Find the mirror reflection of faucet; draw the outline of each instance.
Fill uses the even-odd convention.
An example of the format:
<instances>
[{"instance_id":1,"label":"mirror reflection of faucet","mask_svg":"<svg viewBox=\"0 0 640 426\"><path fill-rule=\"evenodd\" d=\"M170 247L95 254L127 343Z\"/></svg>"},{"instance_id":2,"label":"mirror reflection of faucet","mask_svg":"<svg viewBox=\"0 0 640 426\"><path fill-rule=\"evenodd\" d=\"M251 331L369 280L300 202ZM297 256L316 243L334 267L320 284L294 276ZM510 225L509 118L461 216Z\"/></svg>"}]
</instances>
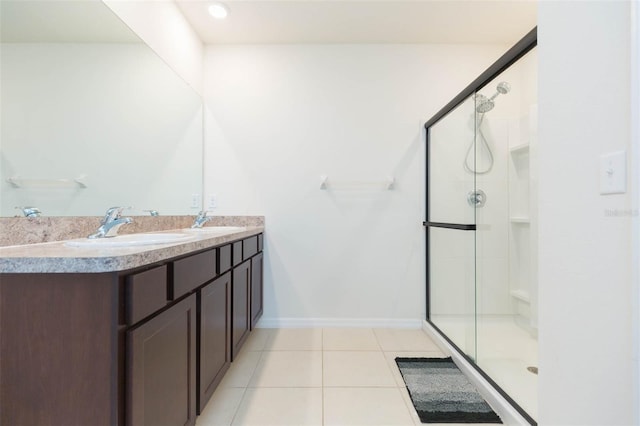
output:
<instances>
[{"instance_id":1,"label":"mirror reflection of faucet","mask_svg":"<svg viewBox=\"0 0 640 426\"><path fill-rule=\"evenodd\" d=\"M40 217L42 212L36 207L26 206L24 207L15 207L16 209L20 209L26 218L27 217L31 218L36 217Z\"/></svg>"},{"instance_id":2,"label":"mirror reflection of faucet","mask_svg":"<svg viewBox=\"0 0 640 426\"><path fill-rule=\"evenodd\" d=\"M96 232L88 236L89 239L112 237L116 236L119 228L123 225L131 223L134 221L129 217L121 217L121 214L125 207L110 207L107 211L101 223L101 225ZM131 209L131 207L126 207L127 209Z\"/></svg>"},{"instance_id":3,"label":"mirror reflection of faucet","mask_svg":"<svg viewBox=\"0 0 640 426\"><path fill-rule=\"evenodd\" d=\"M191 228L202 228L203 225L213 219L211 216L207 216L207 211L205 210L201 210L195 218Z\"/></svg>"}]
</instances>

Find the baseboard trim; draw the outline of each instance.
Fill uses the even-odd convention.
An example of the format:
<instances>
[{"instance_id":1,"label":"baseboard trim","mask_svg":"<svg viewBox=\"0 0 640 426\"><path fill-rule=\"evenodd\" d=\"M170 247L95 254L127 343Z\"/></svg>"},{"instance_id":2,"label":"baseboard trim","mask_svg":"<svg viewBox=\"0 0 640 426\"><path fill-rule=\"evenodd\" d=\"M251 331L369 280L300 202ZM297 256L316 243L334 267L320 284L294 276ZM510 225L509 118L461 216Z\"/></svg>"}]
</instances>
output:
<instances>
[{"instance_id":1,"label":"baseboard trim","mask_svg":"<svg viewBox=\"0 0 640 426\"><path fill-rule=\"evenodd\" d=\"M457 366L465 375L477 388L480 393L501 418L506 425L520 425L527 426L530 424L488 381L463 357L426 321L422 321L422 328L434 341L446 355L451 356Z\"/></svg>"},{"instance_id":2,"label":"baseboard trim","mask_svg":"<svg viewBox=\"0 0 640 426\"><path fill-rule=\"evenodd\" d=\"M396 328L419 329L422 327L422 319L391 319L369 318L353 319L355 318L266 318L262 317L256 325L256 328L319 328L323 327L344 328Z\"/></svg>"}]
</instances>

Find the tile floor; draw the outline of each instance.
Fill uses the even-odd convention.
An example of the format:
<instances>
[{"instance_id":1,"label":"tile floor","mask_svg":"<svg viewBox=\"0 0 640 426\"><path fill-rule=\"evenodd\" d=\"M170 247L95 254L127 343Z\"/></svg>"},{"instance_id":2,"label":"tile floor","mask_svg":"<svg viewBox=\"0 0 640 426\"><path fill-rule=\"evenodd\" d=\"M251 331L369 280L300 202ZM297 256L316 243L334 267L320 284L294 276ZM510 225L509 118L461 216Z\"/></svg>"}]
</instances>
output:
<instances>
[{"instance_id":1,"label":"tile floor","mask_svg":"<svg viewBox=\"0 0 640 426\"><path fill-rule=\"evenodd\" d=\"M252 333L203 412L197 419L197 426L246 425L296 425L332 425L349 426L388 425L399 426L420 424L394 360L396 356L440 357L445 356L422 330L404 329L256 329Z\"/></svg>"}]
</instances>

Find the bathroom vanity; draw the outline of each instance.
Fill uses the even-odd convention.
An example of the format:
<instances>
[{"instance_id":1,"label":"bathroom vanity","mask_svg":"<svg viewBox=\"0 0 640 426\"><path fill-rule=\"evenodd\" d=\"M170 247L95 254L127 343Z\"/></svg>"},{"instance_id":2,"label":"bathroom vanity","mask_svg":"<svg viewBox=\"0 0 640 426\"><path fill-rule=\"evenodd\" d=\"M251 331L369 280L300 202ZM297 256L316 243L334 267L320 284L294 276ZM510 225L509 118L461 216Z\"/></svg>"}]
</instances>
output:
<instances>
[{"instance_id":1,"label":"bathroom vanity","mask_svg":"<svg viewBox=\"0 0 640 426\"><path fill-rule=\"evenodd\" d=\"M0 256L0 425L193 425L262 313L263 307L263 227L258 226L211 236L204 232L185 242L139 247L73 249L62 242L1 248Z\"/></svg>"}]
</instances>

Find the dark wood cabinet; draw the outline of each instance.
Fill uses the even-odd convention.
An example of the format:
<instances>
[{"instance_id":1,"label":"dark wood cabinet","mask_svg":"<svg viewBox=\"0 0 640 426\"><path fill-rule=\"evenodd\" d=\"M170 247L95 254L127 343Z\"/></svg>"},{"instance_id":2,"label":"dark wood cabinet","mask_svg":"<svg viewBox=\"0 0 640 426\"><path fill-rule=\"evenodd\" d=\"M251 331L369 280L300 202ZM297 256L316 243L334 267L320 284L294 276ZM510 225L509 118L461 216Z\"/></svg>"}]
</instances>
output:
<instances>
[{"instance_id":1,"label":"dark wood cabinet","mask_svg":"<svg viewBox=\"0 0 640 426\"><path fill-rule=\"evenodd\" d=\"M251 307L251 329L254 329L263 312L263 253L259 253L252 258L251 259L251 301L250 303Z\"/></svg>"},{"instance_id":2,"label":"dark wood cabinet","mask_svg":"<svg viewBox=\"0 0 640 426\"><path fill-rule=\"evenodd\" d=\"M4 274L0 276L0 425L60 425L71 426L120 424L125 407L118 397L121 370L118 361L119 345L116 308L118 283L116 274Z\"/></svg>"},{"instance_id":3,"label":"dark wood cabinet","mask_svg":"<svg viewBox=\"0 0 640 426\"><path fill-rule=\"evenodd\" d=\"M231 333L231 271L223 275L201 289L198 294L199 306L198 320L199 330L198 351L199 355L198 370L198 414L200 414L230 365L231 359L230 337Z\"/></svg>"},{"instance_id":4,"label":"dark wood cabinet","mask_svg":"<svg viewBox=\"0 0 640 426\"><path fill-rule=\"evenodd\" d=\"M217 262L218 270L218 274L223 274L231 268L232 264L232 244L228 244L218 248L218 258Z\"/></svg>"},{"instance_id":5,"label":"dark wood cabinet","mask_svg":"<svg viewBox=\"0 0 640 426\"><path fill-rule=\"evenodd\" d=\"M124 294L126 324L132 325L161 309L167 304L167 266L163 265L158 267L130 275L125 278L125 296Z\"/></svg>"},{"instance_id":6,"label":"dark wood cabinet","mask_svg":"<svg viewBox=\"0 0 640 426\"><path fill-rule=\"evenodd\" d=\"M251 261L247 260L242 263L233 269L232 313L233 317L232 336L232 343L231 347L232 353L232 360L235 359L250 330L250 289L251 283L250 279Z\"/></svg>"},{"instance_id":7,"label":"dark wood cabinet","mask_svg":"<svg viewBox=\"0 0 640 426\"><path fill-rule=\"evenodd\" d=\"M263 240L261 234L234 241L226 241L223 245L121 271L94 273L0 273L0 425L90 425L94 426L131 425L194 425L197 414L202 411L263 312Z\"/></svg>"},{"instance_id":8,"label":"dark wood cabinet","mask_svg":"<svg viewBox=\"0 0 640 426\"><path fill-rule=\"evenodd\" d=\"M232 243L232 251L233 265L234 267L240 264L243 260L243 256L242 251L243 245L242 241L237 241Z\"/></svg>"},{"instance_id":9,"label":"dark wood cabinet","mask_svg":"<svg viewBox=\"0 0 640 426\"><path fill-rule=\"evenodd\" d=\"M194 425L196 417L196 397L195 393L196 375L196 295L191 295L149 320L127 332L127 381L126 392L128 404L126 424L132 426L147 425L151 426L168 425Z\"/></svg>"},{"instance_id":10,"label":"dark wood cabinet","mask_svg":"<svg viewBox=\"0 0 640 426\"><path fill-rule=\"evenodd\" d=\"M170 299L177 299L216 277L217 272L216 265L217 249L212 249L173 261L170 268L172 272L172 278L168 293Z\"/></svg>"},{"instance_id":11,"label":"dark wood cabinet","mask_svg":"<svg viewBox=\"0 0 640 426\"><path fill-rule=\"evenodd\" d=\"M258 252L258 236L254 236L244 239L242 242L243 259L245 260L257 254Z\"/></svg>"}]
</instances>

